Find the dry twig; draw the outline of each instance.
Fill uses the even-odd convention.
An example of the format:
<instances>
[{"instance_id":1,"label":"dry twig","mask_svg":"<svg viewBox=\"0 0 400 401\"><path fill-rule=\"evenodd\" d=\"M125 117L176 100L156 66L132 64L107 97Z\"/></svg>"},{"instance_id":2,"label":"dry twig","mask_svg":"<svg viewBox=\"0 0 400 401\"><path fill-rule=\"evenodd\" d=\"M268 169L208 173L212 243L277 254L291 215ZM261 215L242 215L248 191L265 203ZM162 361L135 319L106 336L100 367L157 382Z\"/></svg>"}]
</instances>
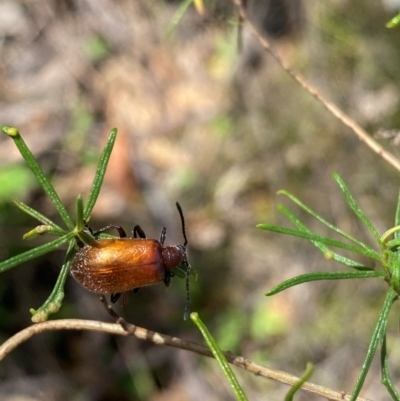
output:
<instances>
[{"instance_id":1,"label":"dry twig","mask_svg":"<svg viewBox=\"0 0 400 401\"><path fill-rule=\"evenodd\" d=\"M127 336L133 336L139 339L149 341L159 345L164 345L186 350L208 357L212 357L211 351L206 347L200 344L165 335L155 332L124 322L123 326L120 324L105 323L97 321L70 319L64 319L44 322L32 325L19 332L10 338L0 346L0 361L2 360L17 347L37 334L47 331L60 330L84 330L102 332L118 335ZM232 353L225 353L227 360L234 365L253 373L259 376L275 380L289 385L293 385L299 381L298 377L279 370L271 369L258 365L242 357L233 355ZM350 399L350 395L344 392L338 392L328 388L307 382L302 387L303 390L320 395L327 399L341 401ZM357 401L367 401L363 398L357 398Z\"/></svg>"},{"instance_id":2,"label":"dry twig","mask_svg":"<svg viewBox=\"0 0 400 401\"><path fill-rule=\"evenodd\" d=\"M234 4L237 6L241 19L247 23L252 33L258 40L262 46L275 60L281 68L289 74L300 86L314 97L334 116L352 131L364 143L377 154L399 171L400 171L400 161L392 154L386 150L378 143L354 120L336 105L328 100L300 74L291 69L288 65L271 46L269 41L249 19L242 0L233 0Z\"/></svg>"}]
</instances>

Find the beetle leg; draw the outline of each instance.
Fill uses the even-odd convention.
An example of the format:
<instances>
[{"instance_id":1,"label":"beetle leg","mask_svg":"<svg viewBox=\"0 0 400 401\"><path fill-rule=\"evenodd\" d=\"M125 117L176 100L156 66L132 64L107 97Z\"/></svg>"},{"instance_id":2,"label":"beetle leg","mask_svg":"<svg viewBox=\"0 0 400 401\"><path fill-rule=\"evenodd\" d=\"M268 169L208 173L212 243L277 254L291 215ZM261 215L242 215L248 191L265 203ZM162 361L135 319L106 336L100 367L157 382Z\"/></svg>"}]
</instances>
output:
<instances>
[{"instance_id":1,"label":"beetle leg","mask_svg":"<svg viewBox=\"0 0 400 401\"><path fill-rule=\"evenodd\" d=\"M164 277L164 282L167 287L170 285L170 280L173 274L169 271L166 271Z\"/></svg>"},{"instance_id":2,"label":"beetle leg","mask_svg":"<svg viewBox=\"0 0 400 401\"><path fill-rule=\"evenodd\" d=\"M120 297L121 297L122 293L113 293L112 295L111 293L110 299L112 303L116 303Z\"/></svg>"},{"instance_id":3,"label":"beetle leg","mask_svg":"<svg viewBox=\"0 0 400 401\"><path fill-rule=\"evenodd\" d=\"M93 236L94 234L94 233L92 229L89 225L86 220L83 220L84 224L84 226Z\"/></svg>"},{"instance_id":4,"label":"beetle leg","mask_svg":"<svg viewBox=\"0 0 400 401\"><path fill-rule=\"evenodd\" d=\"M146 239L146 235L139 225L136 225L133 230L132 233L132 237L134 238L138 238L139 235L139 238Z\"/></svg>"},{"instance_id":5,"label":"beetle leg","mask_svg":"<svg viewBox=\"0 0 400 401\"><path fill-rule=\"evenodd\" d=\"M109 225L105 227L100 229L97 231L93 232L94 237L95 236L99 234L103 233L110 230L111 229L116 229L118 232L120 236L120 238L126 238L126 233L124 229L120 226L114 225ZM90 231L92 231L91 228Z\"/></svg>"},{"instance_id":6,"label":"beetle leg","mask_svg":"<svg viewBox=\"0 0 400 401\"><path fill-rule=\"evenodd\" d=\"M120 319L124 320L112 309L112 307L107 301L105 295L100 295L100 297L99 298L102 303L106 309L107 311L112 317L117 319L117 323ZM121 323L122 325L122 322Z\"/></svg>"},{"instance_id":7,"label":"beetle leg","mask_svg":"<svg viewBox=\"0 0 400 401\"><path fill-rule=\"evenodd\" d=\"M163 247L166 237L166 227L163 227L163 228L160 235L160 239L159 241L162 247Z\"/></svg>"}]
</instances>

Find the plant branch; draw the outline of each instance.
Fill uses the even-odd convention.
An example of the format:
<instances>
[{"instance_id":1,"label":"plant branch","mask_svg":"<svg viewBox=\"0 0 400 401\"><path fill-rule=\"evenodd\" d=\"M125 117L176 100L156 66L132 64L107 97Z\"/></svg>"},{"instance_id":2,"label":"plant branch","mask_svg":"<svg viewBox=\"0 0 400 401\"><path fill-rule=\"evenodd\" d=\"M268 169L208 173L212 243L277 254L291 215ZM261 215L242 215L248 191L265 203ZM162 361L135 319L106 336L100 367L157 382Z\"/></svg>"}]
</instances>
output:
<instances>
[{"instance_id":1,"label":"plant branch","mask_svg":"<svg viewBox=\"0 0 400 401\"><path fill-rule=\"evenodd\" d=\"M244 7L242 0L232 0L238 9L240 17L247 22L253 35L256 37L262 46L275 60L280 66L284 70L304 89L314 97L333 115L353 132L363 142L373 151L399 171L400 171L400 161L392 154L386 150L367 133L359 124L343 111L334 103L329 101L300 74L291 69L288 65L271 46L269 41L250 20Z\"/></svg>"},{"instance_id":2,"label":"plant branch","mask_svg":"<svg viewBox=\"0 0 400 401\"><path fill-rule=\"evenodd\" d=\"M213 357L209 348L197 343L180 339L176 337L172 337L155 332L130 324L124 323L124 328L120 324L112 323L105 323L97 321L70 319L64 319L44 322L32 325L19 332L3 343L0 347L0 361L21 344L36 335L47 331L62 330L85 330L101 332L124 336L133 336L138 339L152 342L159 345L164 345L186 350L208 357ZM264 367L254 363L249 360L231 353L225 353L226 359L232 364L253 373L258 376L275 380L292 386L298 382L300 378L285 372ZM328 388L308 382L302 385L303 390L320 395L326 399L339 401L350 400L350 395L344 392L338 392ZM367 401L363 398L357 398L357 401Z\"/></svg>"}]
</instances>

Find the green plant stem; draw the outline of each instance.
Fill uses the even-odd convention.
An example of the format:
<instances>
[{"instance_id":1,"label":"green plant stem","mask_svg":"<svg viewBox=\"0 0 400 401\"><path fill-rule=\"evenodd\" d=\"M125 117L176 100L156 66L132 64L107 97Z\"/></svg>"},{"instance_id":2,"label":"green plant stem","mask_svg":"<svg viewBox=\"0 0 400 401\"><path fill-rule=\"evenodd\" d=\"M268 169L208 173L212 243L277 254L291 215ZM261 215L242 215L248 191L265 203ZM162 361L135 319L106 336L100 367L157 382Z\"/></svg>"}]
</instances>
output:
<instances>
[{"instance_id":1,"label":"green plant stem","mask_svg":"<svg viewBox=\"0 0 400 401\"><path fill-rule=\"evenodd\" d=\"M397 392L391 379L389 370L387 354L386 339L386 324L385 326L385 330L382 341L381 350L381 367L382 379L382 383L387 389L392 398L396 401L400 400L400 396L398 392Z\"/></svg>"},{"instance_id":2,"label":"green plant stem","mask_svg":"<svg viewBox=\"0 0 400 401\"><path fill-rule=\"evenodd\" d=\"M313 372L313 364L309 362L310 363L307 363L306 369L304 373L296 384L293 385L285 397L284 401L292 401L294 396L299 389L301 389L302 385L310 378Z\"/></svg>"},{"instance_id":3,"label":"green plant stem","mask_svg":"<svg viewBox=\"0 0 400 401\"><path fill-rule=\"evenodd\" d=\"M59 275L57 279L56 283L50 295L47 299L42 306L41 306L36 310L31 309L32 317L32 321L36 323L44 321L48 319L49 314L56 313L60 309L64 295L64 288L66 280L69 274L71 261L74 255L75 242L71 241L68 248L64 262Z\"/></svg>"}]
</instances>

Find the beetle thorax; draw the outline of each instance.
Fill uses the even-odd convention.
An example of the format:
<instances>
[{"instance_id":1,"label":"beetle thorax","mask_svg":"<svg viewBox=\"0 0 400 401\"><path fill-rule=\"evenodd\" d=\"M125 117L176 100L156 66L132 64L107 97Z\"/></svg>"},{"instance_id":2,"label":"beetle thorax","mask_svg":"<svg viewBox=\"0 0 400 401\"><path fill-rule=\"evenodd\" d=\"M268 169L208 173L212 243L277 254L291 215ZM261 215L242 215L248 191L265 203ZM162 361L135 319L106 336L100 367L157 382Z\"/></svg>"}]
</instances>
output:
<instances>
[{"instance_id":1,"label":"beetle thorax","mask_svg":"<svg viewBox=\"0 0 400 401\"><path fill-rule=\"evenodd\" d=\"M175 246L168 246L162 249L163 258L164 262L164 266L166 270L170 270L180 265L185 259L186 261L186 248L181 245L177 245Z\"/></svg>"}]
</instances>

